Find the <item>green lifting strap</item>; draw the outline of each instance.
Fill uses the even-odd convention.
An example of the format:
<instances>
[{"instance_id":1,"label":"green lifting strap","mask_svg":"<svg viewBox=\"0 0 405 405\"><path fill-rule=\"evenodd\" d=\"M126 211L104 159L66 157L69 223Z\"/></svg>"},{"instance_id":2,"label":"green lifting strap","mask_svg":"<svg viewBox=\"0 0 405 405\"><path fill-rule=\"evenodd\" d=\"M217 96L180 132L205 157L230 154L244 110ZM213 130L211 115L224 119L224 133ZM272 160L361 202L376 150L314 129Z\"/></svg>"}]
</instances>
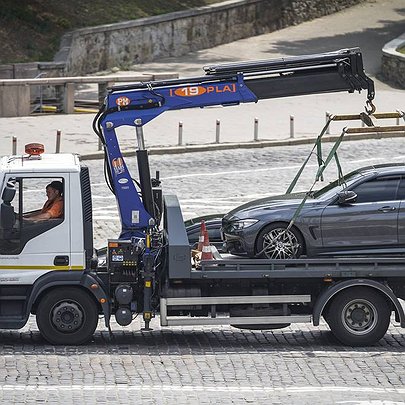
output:
<instances>
[{"instance_id":1,"label":"green lifting strap","mask_svg":"<svg viewBox=\"0 0 405 405\"><path fill-rule=\"evenodd\" d=\"M335 158L336 163L338 168L338 176L340 182L343 177L342 170L337 154L337 150L341 143L346 132L346 128L344 128L341 134L335 143L328 155L324 163L322 163L319 167L315 180L310 189L306 194L297 208L291 220L286 229L289 230L293 225L296 219L299 215L307 199L310 195L315 185L321 177L324 171L332 159Z\"/></svg>"},{"instance_id":2,"label":"green lifting strap","mask_svg":"<svg viewBox=\"0 0 405 405\"><path fill-rule=\"evenodd\" d=\"M340 145L343 139L343 137L346 133L346 128L344 128L341 134L335 143L328 155L324 163L320 166L316 175L316 180L314 181L319 181L324 171L334 156L335 156L336 152Z\"/></svg>"},{"instance_id":3,"label":"green lifting strap","mask_svg":"<svg viewBox=\"0 0 405 405\"><path fill-rule=\"evenodd\" d=\"M310 158L316 147L317 149L318 166L321 166L323 163L322 157L321 140L323 136L326 132L334 116L330 115L327 122L326 123L321 132L318 136L312 149L302 165L295 176L288 188L286 192L286 194L290 194L293 190Z\"/></svg>"},{"instance_id":4,"label":"green lifting strap","mask_svg":"<svg viewBox=\"0 0 405 405\"><path fill-rule=\"evenodd\" d=\"M341 185L345 182L344 179L343 173L340 162L338 156L337 151L336 151L334 156L335 158L338 174L339 185Z\"/></svg>"},{"instance_id":5,"label":"green lifting strap","mask_svg":"<svg viewBox=\"0 0 405 405\"><path fill-rule=\"evenodd\" d=\"M322 157L322 143L321 141L317 143L317 157L318 167L319 167L324 163ZM324 181L323 176L321 176L321 181Z\"/></svg>"}]
</instances>

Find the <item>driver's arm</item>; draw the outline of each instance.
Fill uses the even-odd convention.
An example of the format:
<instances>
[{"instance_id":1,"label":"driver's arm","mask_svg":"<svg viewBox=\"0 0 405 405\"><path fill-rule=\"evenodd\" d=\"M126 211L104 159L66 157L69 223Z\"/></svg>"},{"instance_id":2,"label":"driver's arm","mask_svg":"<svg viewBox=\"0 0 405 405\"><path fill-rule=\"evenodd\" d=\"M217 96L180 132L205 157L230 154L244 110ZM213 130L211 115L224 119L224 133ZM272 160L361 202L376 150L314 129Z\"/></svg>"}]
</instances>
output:
<instances>
[{"instance_id":1,"label":"driver's arm","mask_svg":"<svg viewBox=\"0 0 405 405\"><path fill-rule=\"evenodd\" d=\"M28 221L33 221L33 222L45 220L49 219L52 217L50 213L48 212L43 212L45 213L40 213L29 216L24 218L25 219Z\"/></svg>"}]
</instances>

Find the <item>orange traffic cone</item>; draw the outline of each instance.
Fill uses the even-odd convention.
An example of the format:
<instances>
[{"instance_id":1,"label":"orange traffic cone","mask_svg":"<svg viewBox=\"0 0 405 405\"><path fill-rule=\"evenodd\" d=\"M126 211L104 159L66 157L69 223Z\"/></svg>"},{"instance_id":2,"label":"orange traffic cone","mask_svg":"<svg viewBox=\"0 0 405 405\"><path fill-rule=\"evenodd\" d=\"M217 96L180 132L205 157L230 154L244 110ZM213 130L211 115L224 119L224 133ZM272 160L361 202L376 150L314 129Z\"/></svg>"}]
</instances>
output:
<instances>
[{"instance_id":1,"label":"orange traffic cone","mask_svg":"<svg viewBox=\"0 0 405 405\"><path fill-rule=\"evenodd\" d=\"M213 255L211 247L209 241L208 232L209 231L205 230L204 235L204 241L203 245L202 250L201 260L211 260L213 259Z\"/></svg>"},{"instance_id":2,"label":"orange traffic cone","mask_svg":"<svg viewBox=\"0 0 405 405\"><path fill-rule=\"evenodd\" d=\"M204 240L204 236L206 231L206 227L205 222L203 219L201 222L201 227L199 239L197 250L201 252L203 250Z\"/></svg>"}]
</instances>

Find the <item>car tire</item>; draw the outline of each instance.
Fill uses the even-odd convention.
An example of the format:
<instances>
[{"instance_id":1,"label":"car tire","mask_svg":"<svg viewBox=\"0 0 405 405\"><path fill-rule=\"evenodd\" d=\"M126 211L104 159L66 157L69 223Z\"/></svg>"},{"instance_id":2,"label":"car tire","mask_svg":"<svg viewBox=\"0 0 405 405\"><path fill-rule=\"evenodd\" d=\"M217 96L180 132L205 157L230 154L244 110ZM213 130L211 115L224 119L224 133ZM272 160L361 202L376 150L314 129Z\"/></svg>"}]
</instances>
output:
<instances>
[{"instance_id":1,"label":"car tire","mask_svg":"<svg viewBox=\"0 0 405 405\"><path fill-rule=\"evenodd\" d=\"M379 292L370 288L364 287L356 287L346 289L339 293L333 300L329 306L328 313L326 319L329 326L334 336L344 345L357 346L371 345L377 343L385 334L389 326L391 313L391 306L385 297Z\"/></svg>"},{"instance_id":2,"label":"car tire","mask_svg":"<svg viewBox=\"0 0 405 405\"><path fill-rule=\"evenodd\" d=\"M287 230L287 224L283 223L274 223L267 226L259 233L256 244L256 257L271 259L289 259L298 258L304 253L304 241L302 236L298 230L293 227Z\"/></svg>"},{"instance_id":3,"label":"car tire","mask_svg":"<svg viewBox=\"0 0 405 405\"><path fill-rule=\"evenodd\" d=\"M80 345L90 340L93 335L98 323L98 310L96 302L87 292L75 287L67 287L53 290L48 293L41 299L36 312L36 316L37 324L42 336L51 344L60 345Z\"/></svg>"}]
</instances>

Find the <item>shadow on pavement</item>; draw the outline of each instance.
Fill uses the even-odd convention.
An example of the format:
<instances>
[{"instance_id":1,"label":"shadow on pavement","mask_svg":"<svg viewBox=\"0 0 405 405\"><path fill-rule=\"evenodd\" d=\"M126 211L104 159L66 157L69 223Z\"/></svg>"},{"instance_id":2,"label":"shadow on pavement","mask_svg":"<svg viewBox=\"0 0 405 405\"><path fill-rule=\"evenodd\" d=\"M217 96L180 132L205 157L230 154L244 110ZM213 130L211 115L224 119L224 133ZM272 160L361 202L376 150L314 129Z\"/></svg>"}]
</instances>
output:
<instances>
[{"instance_id":1,"label":"shadow on pavement","mask_svg":"<svg viewBox=\"0 0 405 405\"><path fill-rule=\"evenodd\" d=\"M372 28L361 31L341 34L332 36L322 35L316 38L288 41L289 40L273 42L271 49L267 52L272 54L276 50L281 54L294 56L304 54L326 52L343 48L360 47L363 57L365 70L372 75L377 75L380 71L382 52L381 50L386 43L395 38L401 35L405 32L405 21L399 21L395 22L387 21L380 21L384 26L380 28ZM405 7L397 10L398 14L405 15Z\"/></svg>"}]
</instances>

